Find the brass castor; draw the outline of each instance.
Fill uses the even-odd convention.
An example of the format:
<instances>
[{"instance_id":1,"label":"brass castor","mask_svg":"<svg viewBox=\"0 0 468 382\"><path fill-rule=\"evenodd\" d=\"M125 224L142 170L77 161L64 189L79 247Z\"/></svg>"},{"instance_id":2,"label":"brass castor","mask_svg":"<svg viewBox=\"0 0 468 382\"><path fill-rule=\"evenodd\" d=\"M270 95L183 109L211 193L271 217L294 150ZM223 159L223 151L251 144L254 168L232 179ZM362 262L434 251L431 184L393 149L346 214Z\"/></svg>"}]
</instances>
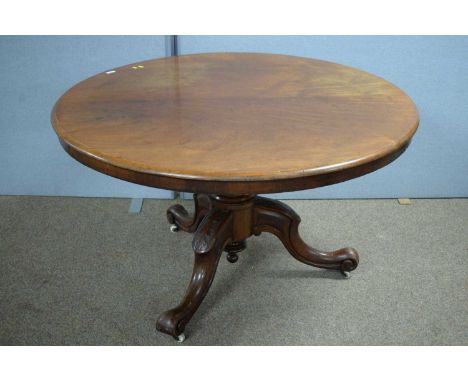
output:
<instances>
[{"instance_id":1,"label":"brass castor","mask_svg":"<svg viewBox=\"0 0 468 382\"><path fill-rule=\"evenodd\" d=\"M348 271L342 271L341 273L343 274L344 278L348 279L351 278L351 273Z\"/></svg>"},{"instance_id":2,"label":"brass castor","mask_svg":"<svg viewBox=\"0 0 468 382\"><path fill-rule=\"evenodd\" d=\"M174 338L177 342L181 343L185 341L186 337L184 333L179 334L181 335L175 336L174 337Z\"/></svg>"}]
</instances>

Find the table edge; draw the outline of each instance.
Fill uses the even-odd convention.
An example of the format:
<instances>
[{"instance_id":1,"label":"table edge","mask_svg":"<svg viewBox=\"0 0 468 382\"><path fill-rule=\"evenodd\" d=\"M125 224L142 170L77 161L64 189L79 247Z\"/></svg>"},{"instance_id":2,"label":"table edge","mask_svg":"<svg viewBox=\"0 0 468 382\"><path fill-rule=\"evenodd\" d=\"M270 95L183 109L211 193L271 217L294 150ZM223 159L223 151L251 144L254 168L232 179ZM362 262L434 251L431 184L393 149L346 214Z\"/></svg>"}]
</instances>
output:
<instances>
[{"instance_id":1,"label":"table edge","mask_svg":"<svg viewBox=\"0 0 468 382\"><path fill-rule=\"evenodd\" d=\"M280 54L280 56L287 56L305 60L319 61L346 67L372 75L390 84L408 98L414 109L416 115L416 119L411 129L387 150L358 160L328 167L316 168L300 172L270 175L266 176L225 177L221 178L197 175L157 172L118 165L76 146L60 133L56 127L56 108L63 96L80 84L99 74L92 76L81 81L70 88L57 100L51 112L51 124L63 148L75 159L81 163L101 173L133 183L170 190L185 192L201 192L230 194L234 195L256 193L277 193L310 189L338 183L358 177L382 168L396 159L406 150L419 126L419 114L416 106L410 97L400 88L384 78L354 67L330 61L292 55ZM249 52L221 52L224 53L236 53L253 54ZM254 52L254 54L277 55L275 54ZM199 55L208 53L197 53L188 55ZM142 61L153 61L154 59ZM220 52L212 52L216 54Z\"/></svg>"},{"instance_id":2,"label":"table edge","mask_svg":"<svg viewBox=\"0 0 468 382\"><path fill-rule=\"evenodd\" d=\"M267 179L261 180L257 179L249 180L211 180L196 178L189 179L180 177L143 172L126 168L120 167L83 152L59 137L60 143L66 152L76 160L86 166L106 175L130 182L151 187L183 192L202 193L209 193L227 195L266 194L296 191L315 188L339 183L368 174L385 166L397 159L408 147L411 141L411 137L395 150L374 160L359 164L352 167L347 167L330 172L285 178Z\"/></svg>"}]
</instances>

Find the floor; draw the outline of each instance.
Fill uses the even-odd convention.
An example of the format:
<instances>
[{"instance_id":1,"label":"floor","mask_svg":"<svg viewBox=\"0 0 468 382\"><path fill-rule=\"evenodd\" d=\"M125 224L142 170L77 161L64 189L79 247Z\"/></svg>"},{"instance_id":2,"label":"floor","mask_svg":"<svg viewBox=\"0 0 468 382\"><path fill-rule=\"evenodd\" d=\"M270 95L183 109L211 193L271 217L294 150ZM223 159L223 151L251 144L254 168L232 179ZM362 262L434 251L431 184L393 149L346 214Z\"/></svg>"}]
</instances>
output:
<instances>
[{"instance_id":1,"label":"floor","mask_svg":"<svg viewBox=\"0 0 468 382\"><path fill-rule=\"evenodd\" d=\"M428 200L413 200L411 205L401 205L395 200L286 201L302 216L300 231L304 239L317 248L328 250L351 245L360 252L361 263L350 279L344 279L339 272L316 269L297 262L273 235L266 234L251 238L236 264L221 261L211 290L201 307L186 329L187 340L182 344L154 330L155 318L163 311L176 305L183 294L192 271L191 235L181 232L171 234L164 214L172 200L145 200L141 214L128 214L129 199L37 197L0 197L0 345L367 345L468 345L468 199ZM184 205L191 208L191 201L183 201Z\"/></svg>"}]
</instances>

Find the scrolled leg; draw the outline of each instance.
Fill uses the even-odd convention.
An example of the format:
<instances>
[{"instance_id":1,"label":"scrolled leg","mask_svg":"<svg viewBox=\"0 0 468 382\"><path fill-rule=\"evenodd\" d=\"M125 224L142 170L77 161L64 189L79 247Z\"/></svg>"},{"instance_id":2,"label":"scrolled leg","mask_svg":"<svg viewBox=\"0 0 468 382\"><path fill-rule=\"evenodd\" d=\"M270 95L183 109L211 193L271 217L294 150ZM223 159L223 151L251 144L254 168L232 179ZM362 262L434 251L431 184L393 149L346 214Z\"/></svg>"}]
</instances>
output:
<instances>
[{"instance_id":1,"label":"scrolled leg","mask_svg":"<svg viewBox=\"0 0 468 382\"><path fill-rule=\"evenodd\" d=\"M298 260L306 264L321 268L334 269L340 270L345 276L349 277L349 273L356 268L359 262L359 258L358 254L354 249L349 247L330 252L326 252L320 251L309 246L299 237L298 227L301 220L299 216L289 207L283 203L276 201L260 197L256 197L254 204L254 225L253 230L254 234L258 235L262 232L269 232L277 236L292 255Z\"/></svg>"},{"instance_id":2,"label":"scrolled leg","mask_svg":"<svg viewBox=\"0 0 468 382\"><path fill-rule=\"evenodd\" d=\"M193 195L195 207L195 211L193 215L190 215L187 211L182 205L178 204L172 206L168 208L167 213L167 218L171 226L170 228L172 232L176 232L180 229L186 232L194 232L197 228L200 223L208 212L210 208L210 201L208 195L202 194L195 194Z\"/></svg>"},{"instance_id":3,"label":"scrolled leg","mask_svg":"<svg viewBox=\"0 0 468 382\"><path fill-rule=\"evenodd\" d=\"M231 240L232 226L232 216L230 212L217 209L212 209L204 218L198 227L193 240L193 249L195 253L194 267L191 280L185 295L178 306L162 314L159 318L156 325L157 330L169 334L176 338L180 338L184 331L185 327L200 305L207 293L213 281L219 260L225 246Z\"/></svg>"}]
</instances>

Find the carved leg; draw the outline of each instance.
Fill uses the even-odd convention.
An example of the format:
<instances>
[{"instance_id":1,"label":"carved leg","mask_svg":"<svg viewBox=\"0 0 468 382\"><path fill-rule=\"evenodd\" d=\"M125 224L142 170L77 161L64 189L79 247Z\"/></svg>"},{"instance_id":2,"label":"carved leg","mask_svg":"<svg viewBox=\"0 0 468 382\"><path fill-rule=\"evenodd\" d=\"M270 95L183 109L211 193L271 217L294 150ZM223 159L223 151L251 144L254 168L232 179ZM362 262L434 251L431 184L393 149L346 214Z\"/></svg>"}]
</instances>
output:
<instances>
[{"instance_id":1,"label":"carved leg","mask_svg":"<svg viewBox=\"0 0 468 382\"><path fill-rule=\"evenodd\" d=\"M157 330L171 335L178 339L183 333L186 325L200 305L208 291L214 278L219 260L225 246L231 239L232 231L232 214L228 211L215 208L208 212L198 227L193 239L193 249L195 253L194 269L191 280L185 295L180 304L176 307L162 314L159 318L156 325Z\"/></svg>"},{"instance_id":2,"label":"carved leg","mask_svg":"<svg viewBox=\"0 0 468 382\"><path fill-rule=\"evenodd\" d=\"M171 231L175 232L181 229L186 232L194 232L204 217L208 212L211 206L211 204L208 195L202 194L195 194L193 195L195 206L195 213L191 216L183 206L179 204L174 205L170 207L167 211L167 218L171 226Z\"/></svg>"},{"instance_id":3,"label":"carved leg","mask_svg":"<svg viewBox=\"0 0 468 382\"><path fill-rule=\"evenodd\" d=\"M256 236L263 232L269 232L277 236L292 255L298 260L306 264L321 268L336 269L340 270L345 276L349 277L349 272L353 270L357 267L359 261L359 257L356 251L352 248L344 248L331 252L322 252L307 245L299 236L298 227L301 220L299 216L289 207L283 203L276 201L260 197L256 197L254 203L254 224L253 231Z\"/></svg>"}]
</instances>

